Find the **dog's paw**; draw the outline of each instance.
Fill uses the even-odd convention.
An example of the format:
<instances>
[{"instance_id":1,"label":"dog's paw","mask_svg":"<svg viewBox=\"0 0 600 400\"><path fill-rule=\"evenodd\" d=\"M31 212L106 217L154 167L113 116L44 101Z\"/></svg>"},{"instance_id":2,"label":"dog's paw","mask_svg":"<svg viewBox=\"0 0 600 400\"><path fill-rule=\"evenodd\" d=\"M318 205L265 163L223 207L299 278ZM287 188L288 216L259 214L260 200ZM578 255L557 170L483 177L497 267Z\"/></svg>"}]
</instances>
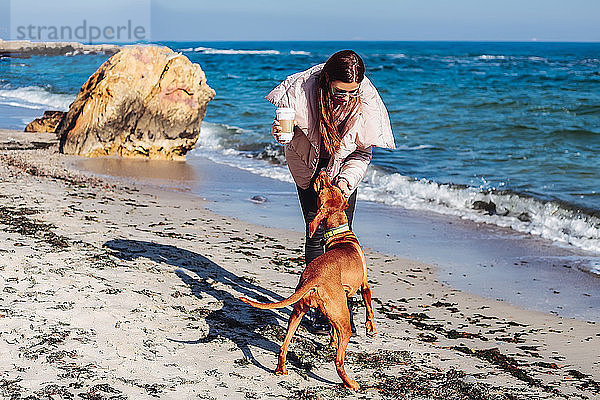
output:
<instances>
[{"instance_id":1,"label":"dog's paw","mask_svg":"<svg viewBox=\"0 0 600 400\"><path fill-rule=\"evenodd\" d=\"M353 390L358 390L360 386L359 385L357 382L351 379L347 379L349 380L345 382L345 386L350 389Z\"/></svg>"},{"instance_id":2,"label":"dog's paw","mask_svg":"<svg viewBox=\"0 0 600 400\"><path fill-rule=\"evenodd\" d=\"M366 324L366 332L368 336L374 336L377 334L377 330L373 321L367 321Z\"/></svg>"},{"instance_id":3,"label":"dog's paw","mask_svg":"<svg viewBox=\"0 0 600 400\"><path fill-rule=\"evenodd\" d=\"M287 375L288 373L288 372L285 366L280 367L278 366L276 370L273 372L277 375Z\"/></svg>"}]
</instances>

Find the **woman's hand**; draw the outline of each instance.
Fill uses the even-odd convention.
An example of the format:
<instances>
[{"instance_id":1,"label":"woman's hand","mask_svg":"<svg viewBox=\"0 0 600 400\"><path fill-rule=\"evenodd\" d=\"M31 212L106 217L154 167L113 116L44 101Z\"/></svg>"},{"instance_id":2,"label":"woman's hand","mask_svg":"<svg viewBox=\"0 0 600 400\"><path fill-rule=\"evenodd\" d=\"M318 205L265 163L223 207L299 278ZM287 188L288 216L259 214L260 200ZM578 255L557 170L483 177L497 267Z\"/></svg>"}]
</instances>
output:
<instances>
[{"instance_id":1,"label":"woman's hand","mask_svg":"<svg viewBox=\"0 0 600 400\"><path fill-rule=\"evenodd\" d=\"M350 196L351 192L351 190L347 181L345 181L347 180L342 178L337 180L336 185L341 191L344 196L344 197L348 198Z\"/></svg>"},{"instance_id":2,"label":"woman's hand","mask_svg":"<svg viewBox=\"0 0 600 400\"><path fill-rule=\"evenodd\" d=\"M289 141L282 138L281 130L281 126L278 120L274 119L272 124L271 133L277 142L283 145L289 143Z\"/></svg>"}]
</instances>

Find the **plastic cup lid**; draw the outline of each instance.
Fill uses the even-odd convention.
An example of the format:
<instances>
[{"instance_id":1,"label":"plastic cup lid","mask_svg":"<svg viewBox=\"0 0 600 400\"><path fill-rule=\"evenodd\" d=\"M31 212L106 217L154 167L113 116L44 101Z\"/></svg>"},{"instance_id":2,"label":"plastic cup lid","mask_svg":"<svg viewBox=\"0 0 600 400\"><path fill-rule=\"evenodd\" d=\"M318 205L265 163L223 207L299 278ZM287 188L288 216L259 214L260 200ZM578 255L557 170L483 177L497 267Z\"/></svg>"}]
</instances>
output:
<instances>
[{"instance_id":1,"label":"plastic cup lid","mask_svg":"<svg viewBox=\"0 0 600 400\"><path fill-rule=\"evenodd\" d=\"M295 110L292 108L280 107L282 108L277 108L276 113L278 119L294 119L295 115Z\"/></svg>"}]
</instances>

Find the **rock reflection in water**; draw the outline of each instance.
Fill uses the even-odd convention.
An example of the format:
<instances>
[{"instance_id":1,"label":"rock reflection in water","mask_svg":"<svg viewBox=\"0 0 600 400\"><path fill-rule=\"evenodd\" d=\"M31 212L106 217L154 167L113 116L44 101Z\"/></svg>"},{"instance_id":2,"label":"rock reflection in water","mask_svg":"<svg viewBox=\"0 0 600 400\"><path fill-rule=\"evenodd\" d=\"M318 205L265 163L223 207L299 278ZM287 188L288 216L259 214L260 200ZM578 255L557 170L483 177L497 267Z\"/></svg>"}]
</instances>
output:
<instances>
[{"instance_id":1,"label":"rock reflection in water","mask_svg":"<svg viewBox=\"0 0 600 400\"><path fill-rule=\"evenodd\" d=\"M117 157L99 157L95 158L87 158L79 161L77 167L99 174L121 177L135 178L145 180L178 181L195 181L199 178L196 170L184 161L147 160L143 159L129 159Z\"/></svg>"}]
</instances>

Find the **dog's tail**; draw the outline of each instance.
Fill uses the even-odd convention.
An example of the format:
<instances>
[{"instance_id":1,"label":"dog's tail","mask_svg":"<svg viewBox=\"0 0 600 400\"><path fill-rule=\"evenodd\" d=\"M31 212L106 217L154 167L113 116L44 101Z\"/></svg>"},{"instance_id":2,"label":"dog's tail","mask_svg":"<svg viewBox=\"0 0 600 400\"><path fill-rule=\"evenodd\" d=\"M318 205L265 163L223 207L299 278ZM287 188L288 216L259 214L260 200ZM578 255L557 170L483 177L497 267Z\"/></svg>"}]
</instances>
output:
<instances>
[{"instance_id":1,"label":"dog's tail","mask_svg":"<svg viewBox=\"0 0 600 400\"><path fill-rule=\"evenodd\" d=\"M316 289L316 284L309 282L307 282L288 298L278 302L270 303L261 303L250 300L244 297L239 298L241 301L252 306L256 308L263 309L269 309L282 308L294 304L304 297L309 291Z\"/></svg>"}]
</instances>

